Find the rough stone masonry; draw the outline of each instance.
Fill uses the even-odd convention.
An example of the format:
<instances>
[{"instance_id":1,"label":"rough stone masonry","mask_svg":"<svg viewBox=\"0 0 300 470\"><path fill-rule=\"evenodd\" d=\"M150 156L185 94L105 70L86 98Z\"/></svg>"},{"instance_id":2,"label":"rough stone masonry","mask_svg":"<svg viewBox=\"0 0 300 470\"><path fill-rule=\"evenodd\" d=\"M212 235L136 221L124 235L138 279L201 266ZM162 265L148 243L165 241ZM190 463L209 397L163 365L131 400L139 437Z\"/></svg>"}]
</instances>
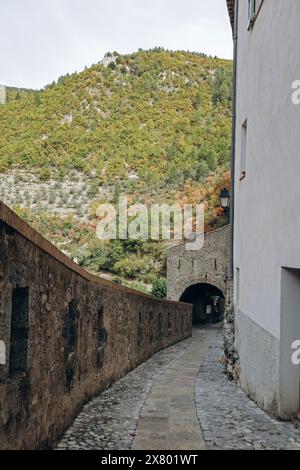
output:
<instances>
[{"instance_id":1,"label":"rough stone masonry","mask_svg":"<svg viewBox=\"0 0 300 470\"><path fill-rule=\"evenodd\" d=\"M0 340L1 344L0 379L0 449L39 449L52 447L75 417L84 403L119 379L155 353L190 336L192 324L192 307L186 304L160 300L106 281L86 272L49 243L4 205L0 202Z\"/></svg>"},{"instance_id":2,"label":"rough stone masonry","mask_svg":"<svg viewBox=\"0 0 300 470\"><path fill-rule=\"evenodd\" d=\"M194 251L187 251L184 242L170 247L167 253L168 273L168 280L167 284L168 298L172 300L179 300L186 289L191 286L197 284L209 284L218 288L223 294L225 299L227 299L228 265L229 261L230 233L230 226L228 225L222 228L206 234L203 249Z\"/></svg>"}]
</instances>

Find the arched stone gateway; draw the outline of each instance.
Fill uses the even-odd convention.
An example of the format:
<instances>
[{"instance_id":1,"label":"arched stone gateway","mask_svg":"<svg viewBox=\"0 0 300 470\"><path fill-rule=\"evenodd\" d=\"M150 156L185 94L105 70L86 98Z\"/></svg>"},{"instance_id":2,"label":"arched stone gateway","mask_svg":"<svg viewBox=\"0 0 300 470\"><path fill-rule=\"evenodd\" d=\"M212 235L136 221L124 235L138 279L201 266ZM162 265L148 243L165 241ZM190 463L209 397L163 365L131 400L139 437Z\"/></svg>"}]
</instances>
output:
<instances>
[{"instance_id":1,"label":"arched stone gateway","mask_svg":"<svg viewBox=\"0 0 300 470\"><path fill-rule=\"evenodd\" d=\"M198 283L190 286L184 291L180 298L180 301L193 304L193 324L217 323L217 322L221 321L224 315L225 303L225 297L222 291L213 285L204 283L200 284Z\"/></svg>"},{"instance_id":2,"label":"arched stone gateway","mask_svg":"<svg viewBox=\"0 0 300 470\"><path fill-rule=\"evenodd\" d=\"M230 240L230 226L227 226L210 233L205 234L204 245L202 249L197 251L187 251L185 243L181 243L170 247L167 253L167 295L170 300L180 300L194 305L194 323L208 322L220 320L224 313L225 305L227 298L227 290Z\"/></svg>"}]
</instances>

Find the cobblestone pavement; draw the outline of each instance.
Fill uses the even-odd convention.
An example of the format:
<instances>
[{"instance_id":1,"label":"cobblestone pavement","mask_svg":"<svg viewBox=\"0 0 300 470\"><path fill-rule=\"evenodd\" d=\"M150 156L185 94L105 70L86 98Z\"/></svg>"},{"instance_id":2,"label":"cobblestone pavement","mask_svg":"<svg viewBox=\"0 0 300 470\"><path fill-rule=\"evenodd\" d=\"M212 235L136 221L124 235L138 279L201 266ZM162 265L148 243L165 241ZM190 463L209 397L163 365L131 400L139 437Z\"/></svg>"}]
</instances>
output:
<instances>
[{"instance_id":1,"label":"cobblestone pavement","mask_svg":"<svg viewBox=\"0 0 300 470\"><path fill-rule=\"evenodd\" d=\"M56 449L81 450L127 450L131 449L141 410L153 383L158 376L192 344L192 339L189 339L158 353L116 383L110 388L84 406L73 424L67 431Z\"/></svg>"},{"instance_id":2,"label":"cobblestone pavement","mask_svg":"<svg viewBox=\"0 0 300 470\"><path fill-rule=\"evenodd\" d=\"M262 449L295 449L300 450L300 434L291 423L280 422L272 418L255 405L241 390L237 385L228 380L219 361L222 353L222 331L220 327L212 326L206 328L194 329L193 338L187 340L157 354L84 406L73 424L67 431L56 449L85 450L129 450L133 446L136 450L140 444L137 433L139 420L147 411L147 403L153 394L159 399L162 391L157 395L157 387L161 387L164 381L170 382L167 376L188 366L183 364L184 357L191 352L194 344L205 339L206 347L204 356L195 384L195 400L197 413L206 447L210 450L233 449ZM183 410L179 410L179 415L175 416L178 428L180 424L177 420ZM197 366L191 357L191 365ZM140 421L139 429L144 422ZM158 408L155 403L154 412ZM186 433L190 429L186 426Z\"/></svg>"},{"instance_id":3,"label":"cobblestone pavement","mask_svg":"<svg viewBox=\"0 0 300 470\"><path fill-rule=\"evenodd\" d=\"M300 450L300 431L296 430L292 423L281 422L272 418L259 408L242 391L237 385L229 381L224 373L223 368L219 360L222 354L222 331L218 330L211 338L208 353L200 369L196 382L195 394L197 411L206 443L207 448L216 450L227 449L283 450L288 449Z\"/></svg>"},{"instance_id":4,"label":"cobblestone pavement","mask_svg":"<svg viewBox=\"0 0 300 470\"><path fill-rule=\"evenodd\" d=\"M197 416L195 405L195 382L200 367L208 350L210 336L216 332L199 329L194 329L192 344L166 368L163 372L154 382L141 411L137 430L132 449L137 450L207 450Z\"/></svg>"}]
</instances>

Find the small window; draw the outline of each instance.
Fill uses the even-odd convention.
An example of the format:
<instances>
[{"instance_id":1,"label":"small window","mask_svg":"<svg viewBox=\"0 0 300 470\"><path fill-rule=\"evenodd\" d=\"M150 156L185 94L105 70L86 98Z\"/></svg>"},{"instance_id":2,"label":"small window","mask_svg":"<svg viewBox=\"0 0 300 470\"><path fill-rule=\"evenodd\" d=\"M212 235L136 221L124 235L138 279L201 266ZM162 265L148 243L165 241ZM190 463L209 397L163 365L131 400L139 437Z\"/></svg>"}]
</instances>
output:
<instances>
[{"instance_id":1,"label":"small window","mask_svg":"<svg viewBox=\"0 0 300 470\"><path fill-rule=\"evenodd\" d=\"M248 30L251 29L255 20L256 6L256 0L248 0Z\"/></svg>"},{"instance_id":2,"label":"small window","mask_svg":"<svg viewBox=\"0 0 300 470\"><path fill-rule=\"evenodd\" d=\"M240 168L240 180L244 179L246 176L246 170L247 150L247 132L248 126L247 121L246 119L242 126L241 133L241 149Z\"/></svg>"},{"instance_id":3,"label":"small window","mask_svg":"<svg viewBox=\"0 0 300 470\"><path fill-rule=\"evenodd\" d=\"M28 329L29 313L29 288L17 288L13 290L12 299L11 329L10 346L9 373L10 376L20 373L27 373L28 349L28 335L29 327Z\"/></svg>"}]
</instances>

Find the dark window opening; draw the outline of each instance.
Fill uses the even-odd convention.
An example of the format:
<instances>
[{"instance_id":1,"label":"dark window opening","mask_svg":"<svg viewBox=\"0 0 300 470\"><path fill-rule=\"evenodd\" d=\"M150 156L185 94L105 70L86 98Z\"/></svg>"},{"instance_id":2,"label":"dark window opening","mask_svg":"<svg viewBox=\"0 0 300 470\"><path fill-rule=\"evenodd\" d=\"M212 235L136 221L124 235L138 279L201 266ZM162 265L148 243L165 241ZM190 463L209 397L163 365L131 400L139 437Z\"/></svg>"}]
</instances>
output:
<instances>
[{"instance_id":1,"label":"dark window opening","mask_svg":"<svg viewBox=\"0 0 300 470\"><path fill-rule=\"evenodd\" d=\"M9 375L12 376L18 373L26 373L28 366L28 343L29 321L29 287L24 288L17 288L13 290L12 296L11 329L10 350L9 371Z\"/></svg>"},{"instance_id":2,"label":"dark window opening","mask_svg":"<svg viewBox=\"0 0 300 470\"><path fill-rule=\"evenodd\" d=\"M158 317L158 337L161 337L162 335L162 317L161 312L159 312Z\"/></svg>"},{"instance_id":3,"label":"dark window opening","mask_svg":"<svg viewBox=\"0 0 300 470\"><path fill-rule=\"evenodd\" d=\"M4 224L5 234L10 237L11 237L15 235L15 232L13 228L6 224Z\"/></svg>"},{"instance_id":4,"label":"dark window opening","mask_svg":"<svg viewBox=\"0 0 300 470\"><path fill-rule=\"evenodd\" d=\"M104 326L104 307L101 305L98 311L98 316L97 337L97 344L98 342L97 351L97 366L98 368L102 368L104 361L106 344L108 339L108 335L107 331Z\"/></svg>"},{"instance_id":5,"label":"dark window opening","mask_svg":"<svg viewBox=\"0 0 300 470\"><path fill-rule=\"evenodd\" d=\"M107 330L104 328L102 328L98 330L98 342L102 344L107 342L108 334L107 335Z\"/></svg>"},{"instance_id":6,"label":"dark window opening","mask_svg":"<svg viewBox=\"0 0 300 470\"><path fill-rule=\"evenodd\" d=\"M78 304L78 300L72 300L69 304L68 313L67 311L65 328L66 344L65 352L66 362L66 387L69 392L74 385L74 381L76 365L76 348L78 333L78 323L79 313Z\"/></svg>"},{"instance_id":7,"label":"dark window opening","mask_svg":"<svg viewBox=\"0 0 300 470\"><path fill-rule=\"evenodd\" d=\"M69 304L68 317L68 346L71 348L75 348L77 337L77 327L78 307L78 303L75 299Z\"/></svg>"},{"instance_id":8,"label":"dark window opening","mask_svg":"<svg viewBox=\"0 0 300 470\"><path fill-rule=\"evenodd\" d=\"M168 316L168 332L171 333L172 326L171 319L171 314L169 311Z\"/></svg>"},{"instance_id":9,"label":"dark window opening","mask_svg":"<svg viewBox=\"0 0 300 470\"><path fill-rule=\"evenodd\" d=\"M98 326L102 327L104 314L104 306L101 305L99 308L98 313Z\"/></svg>"},{"instance_id":10,"label":"dark window opening","mask_svg":"<svg viewBox=\"0 0 300 470\"><path fill-rule=\"evenodd\" d=\"M142 314L140 311L138 315L137 333L137 344L139 348L141 346L143 333L142 326Z\"/></svg>"}]
</instances>

